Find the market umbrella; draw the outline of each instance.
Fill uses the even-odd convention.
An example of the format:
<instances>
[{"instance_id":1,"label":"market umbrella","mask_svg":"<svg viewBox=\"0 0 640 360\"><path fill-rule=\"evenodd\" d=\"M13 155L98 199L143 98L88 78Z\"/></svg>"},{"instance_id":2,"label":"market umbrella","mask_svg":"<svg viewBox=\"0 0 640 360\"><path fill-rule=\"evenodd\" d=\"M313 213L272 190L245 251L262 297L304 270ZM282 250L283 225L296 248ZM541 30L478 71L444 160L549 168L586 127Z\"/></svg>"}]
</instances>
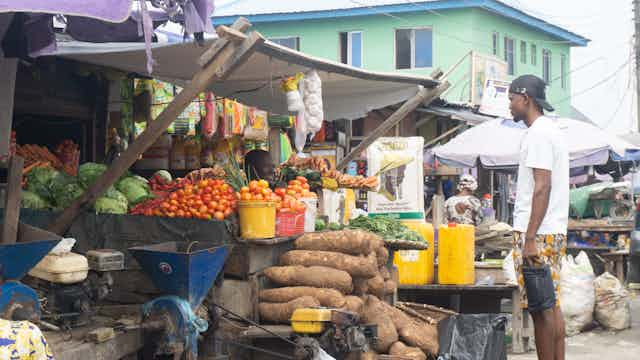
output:
<instances>
[{"instance_id":1,"label":"market umbrella","mask_svg":"<svg viewBox=\"0 0 640 360\"><path fill-rule=\"evenodd\" d=\"M436 159L443 164L456 167L475 167L478 163L487 168L509 168L518 166L520 145L527 128L523 123L505 119L494 119L466 130L445 144L434 148L432 152ZM571 167L594 165L601 165L607 163L610 153L624 156L627 151L640 150L639 146L634 145L593 125L577 120L559 117L554 119L565 135L570 154Z\"/></svg>"}]
</instances>

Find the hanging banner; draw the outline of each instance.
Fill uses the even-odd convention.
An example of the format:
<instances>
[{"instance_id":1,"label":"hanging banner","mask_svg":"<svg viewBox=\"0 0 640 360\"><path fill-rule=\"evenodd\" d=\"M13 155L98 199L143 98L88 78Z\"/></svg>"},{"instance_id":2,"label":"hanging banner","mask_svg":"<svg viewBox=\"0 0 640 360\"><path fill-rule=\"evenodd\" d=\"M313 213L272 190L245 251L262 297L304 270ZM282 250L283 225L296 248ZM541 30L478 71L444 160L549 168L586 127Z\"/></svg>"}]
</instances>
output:
<instances>
[{"instance_id":1,"label":"hanging banner","mask_svg":"<svg viewBox=\"0 0 640 360\"><path fill-rule=\"evenodd\" d=\"M424 137L393 137L391 138L380 138L367 148L368 175L378 177L380 186L377 192L368 192L368 210L371 216L384 214L403 219L424 219L424 209L423 152Z\"/></svg>"},{"instance_id":2,"label":"hanging banner","mask_svg":"<svg viewBox=\"0 0 640 360\"><path fill-rule=\"evenodd\" d=\"M485 90L485 87L488 79L501 80L508 80L508 64L503 60L491 55L487 55L474 52L472 54L472 75L471 102L475 105L480 105L482 101Z\"/></svg>"}]
</instances>

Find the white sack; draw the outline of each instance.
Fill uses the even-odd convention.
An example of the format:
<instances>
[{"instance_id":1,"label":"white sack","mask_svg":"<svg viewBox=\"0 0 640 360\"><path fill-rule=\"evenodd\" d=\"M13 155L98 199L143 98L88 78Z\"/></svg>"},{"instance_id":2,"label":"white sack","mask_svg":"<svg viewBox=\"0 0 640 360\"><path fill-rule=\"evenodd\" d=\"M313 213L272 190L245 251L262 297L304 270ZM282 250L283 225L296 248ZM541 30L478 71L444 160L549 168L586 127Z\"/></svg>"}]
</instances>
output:
<instances>
[{"instance_id":1,"label":"white sack","mask_svg":"<svg viewBox=\"0 0 640 360\"><path fill-rule=\"evenodd\" d=\"M617 278L606 272L594 280L596 298L595 317L598 322L606 329L611 330L621 330L629 328L631 324L630 295Z\"/></svg>"},{"instance_id":2,"label":"white sack","mask_svg":"<svg viewBox=\"0 0 640 360\"><path fill-rule=\"evenodd\" d=\"M575 259L570 255L562 259L562 269L560 273L560 303L566 325L566 330L567 336L572 336L578 334L587 326L593 322L593 314L595 306L595 295L594 282L595 276L588 257L585 252L581 251Z\"/></svg>"}]
</instances>

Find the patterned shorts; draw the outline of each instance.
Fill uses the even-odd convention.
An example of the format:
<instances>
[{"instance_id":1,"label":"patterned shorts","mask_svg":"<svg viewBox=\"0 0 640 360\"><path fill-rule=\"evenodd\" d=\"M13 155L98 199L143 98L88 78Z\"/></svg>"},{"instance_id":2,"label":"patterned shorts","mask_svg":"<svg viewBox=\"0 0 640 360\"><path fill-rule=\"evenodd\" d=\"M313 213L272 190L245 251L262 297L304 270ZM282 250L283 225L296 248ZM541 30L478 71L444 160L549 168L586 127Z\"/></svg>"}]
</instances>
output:
<instances>
[{"instance_id":1,"label":"patterned shorts","mask_svg":"<svg viewBox=\"0 0 640 360\"><path fill-rule=\"evenodd\" d=\"M543 263L549 265L551 271L555 289L556 305L560 306L560 272L562 259L566 254L566 235L562 234L554 235L538 235L536 238L536 243L540 259ZM527 296L524 286L524 279L522 273L523 260L522 253L526 234L518 232L514 232L514 245L513 258L520 292L522 308L528 308Z\"/></svg>"}]
</instances>

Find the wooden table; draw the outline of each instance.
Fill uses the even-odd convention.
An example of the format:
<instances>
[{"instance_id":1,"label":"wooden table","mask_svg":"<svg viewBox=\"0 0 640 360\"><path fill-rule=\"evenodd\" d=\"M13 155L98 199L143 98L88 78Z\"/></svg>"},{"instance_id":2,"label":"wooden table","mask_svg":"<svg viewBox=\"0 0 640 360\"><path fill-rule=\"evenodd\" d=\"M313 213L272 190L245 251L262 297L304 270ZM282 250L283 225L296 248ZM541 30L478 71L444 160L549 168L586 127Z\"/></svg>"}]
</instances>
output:
<instances>
[{"instance_id":1,"label":"wooden table","mask_svg":"<svg viewBox=\"0 0 640 360\"><path fill-rule=\"evenodd\" d=\"M624 268L626 259L629 255L629 250L624 250L620 251L614 251L607 253L599 255L604 258L605 262L605 271L615 275L619 279L621 283L625 284L625 273Z\"/></svg>"},{"instance_id":2,"label":"wooden table","mask_svg":"<svg viewBox=\"0 0 640 360\"><path fill-rule=\"evenodd\" d=\"M446 307L457 312L466 313L501 313L501 299L512 299L512 327L513 353L523 353L528 351L533 340L533 324L526 310L521 310L521 301L517 285L494 285L490 286L478 285L424 285L420 286L406 285L401 285L398 290L399 300L417 303L433 304L444 299L449 303L443 304L438 302L438 305Z\"/></svg>"}]
</instances>

